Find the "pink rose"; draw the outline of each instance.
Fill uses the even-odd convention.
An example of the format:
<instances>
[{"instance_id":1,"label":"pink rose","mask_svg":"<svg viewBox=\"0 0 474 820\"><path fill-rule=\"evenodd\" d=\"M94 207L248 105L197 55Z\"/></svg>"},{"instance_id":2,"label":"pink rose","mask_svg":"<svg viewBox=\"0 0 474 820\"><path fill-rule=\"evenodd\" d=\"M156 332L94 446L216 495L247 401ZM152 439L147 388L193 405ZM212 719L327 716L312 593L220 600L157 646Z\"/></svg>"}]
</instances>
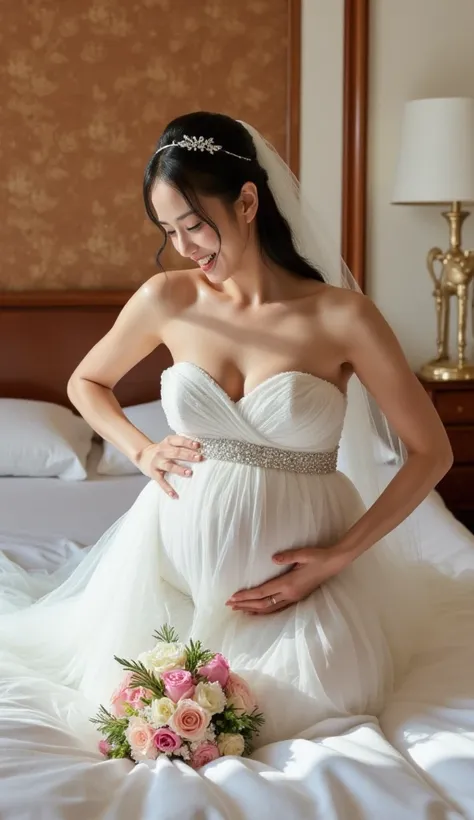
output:
<instances>
[{"instance_id":1,"label":"pink rose","mask_svg":"<svg viewBox=\"0 0 474 820\"><path fill-rule=\"evenodd\" d=\"M107 756L112 747L111 746L106 740L100 740L98 744L99 751L102 755Z\"/></svg>"},{"instance_id":2,"label":"pink rose","mask_svg":"<svg viewBox=\"0 0 474 820\"><path fill-rule=\"evenodd\" d=\"M191 758L190 763L193 768L197 769L216 759L220 756L219 750L216 744L212 742L203 742L194 752Z\"/></svg>"},{"instance_id":3,"label":"pink rose","mask_svg":"<svg viewBox=\"0 0 474 820\"><path fill-rule=\"evenodd\" d=\"M181 670L174 670L162 673L161 677L165 686L165 694L175 703L182 699L192 698L195 688L192 676L189 671Z\"/></svg>"},{"instance_id":4,"label":"pink rose","mask_svg":"<svg viewBox=\"0 0 474 820\"><path fill-rule=\"evenodd\" d=\"M131 748L131 752L133 759L137 762L146 759L155 759L157 756L157 751L154 742L155 729L140 717L134 717L130 718L125 734Z\"/></svg>"},{"instance_id":5,"label":"pink rose","mask_svg":"<svg viewBox=\"0 0 474 820\"><path fill-rule=\"evenodd\" d=\"M133 675L130 671L124 678L122 682L112 695L111 700L112 713L119 718L125 716L125 706L129 705L137 709L142 709L145 705L140 698L150 698L154 695L148 690L143 687L131 687L130 685Z\"/></svg>"},{"instance_id":6,"label":"pink rose","mask_svg":"<svg viewBox=\"0 0 474 820\"><path fill-rule=\"evenodd\" d=\"M198 669L198 674L206 678L210 682L217 682L224 688L227 682L229 675L229 665L224 656L219 653L216 653L211 661Z\"/></svg>"},{"instance_id":7,"label":"pink rose","mask_svg":"<svg viewBox=\"0 0 474 820\"><path fill-rule=\"evenodd\" d=\"M234 706L235 710L238 715L244 713L251 713L257 706L253 693L245 680L235 673L230 672L225 690L228 700L228 705Z\"/></svg>"},{"instance_id":8,"label":"pink rose","mask_svg":"<svg viewBox=\"0 0 474 820\"><path fill-rule=\"evenodd\" d=\"M159 752L166 753L172 753L182 745L181 738L174 732L167 728L161 728L155 732L153 740L155 746Z\"/></svg>"},{"instance_id":9,"label":"pink rose","mask_svg":"<svg viewBox=\"0 0 474 820\"><path fill-rule=\"evenodd\" d=\"M134 688L128 688L125 692L125 696L129 705L136 709L142 709L147 705L143 702L142 698L150 699L153 698L153 693L149 690L141 686Z\"/></svg>"},{"instance_id":10,"label":"pink rose","mask_svg":"<svg viewBox=\"0 0 474 820\"><path fill-rule=\"evenodd\" d=\"M124 678L122 682L112 694L111 701L112 713L118 717L123 717L125 713L124 707L128 702L126 693L127 693L132 676L130 671Z\"/></svg>"},{"instance_id":11,"label":"pink rose","mask_svg":"<svg viewBox=\"0 0 474 820\"><path fill-rule=\"evenodd\" d=\"M179 701L176 709L169 722L170 728L186 740L195 741L201 740L209 724L211 717L208 712L192 700L184 699Z\"/></svg>"}]
</instances>

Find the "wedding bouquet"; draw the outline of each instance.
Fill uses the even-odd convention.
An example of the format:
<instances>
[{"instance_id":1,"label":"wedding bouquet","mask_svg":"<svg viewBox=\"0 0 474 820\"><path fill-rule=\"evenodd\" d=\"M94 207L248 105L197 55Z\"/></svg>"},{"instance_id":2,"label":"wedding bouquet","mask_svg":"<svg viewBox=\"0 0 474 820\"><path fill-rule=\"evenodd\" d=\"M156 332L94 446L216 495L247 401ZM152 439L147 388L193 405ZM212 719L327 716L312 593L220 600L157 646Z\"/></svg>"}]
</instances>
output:
<instances>
[{"instance_id":1,"label":"wedding bouquet","mask_svg":"<svg viewBox=\"0 0 474 820\"><path fill-rule=\"evenodd\" d=\"M230 670L228 662L222 655L203 648L200 641L189 641L189 645L181 644L173 627L165 626L153 636L157 642L153 649L139 655L136 662L114 657L127 673L118 689L112 694L110 712L101 705L96 717L91 719L105 737L99 743L99 751L108 758L128 758L136 762L164 755L171 759L182 759L196 769L220 756L248 754L251 750L251 740L264 722L248 684L241 677Z\"/></svg>"}]
</instances>

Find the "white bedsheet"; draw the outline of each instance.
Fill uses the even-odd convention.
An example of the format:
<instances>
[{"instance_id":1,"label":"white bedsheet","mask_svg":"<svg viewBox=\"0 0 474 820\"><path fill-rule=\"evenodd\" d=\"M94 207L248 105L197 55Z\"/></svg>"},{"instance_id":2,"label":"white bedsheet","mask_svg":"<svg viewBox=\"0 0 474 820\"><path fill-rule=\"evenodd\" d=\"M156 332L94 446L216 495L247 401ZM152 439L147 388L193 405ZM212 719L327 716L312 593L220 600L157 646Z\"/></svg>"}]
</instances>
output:
<instances>
[{"instance_id":1,"label":"white bedsheet","mask_svg":"<svg viewBox=\"0 0 474 820\"><path fill-rule=\"evenodd\" d=\"M64 747L67 740L55 723L46 729L28 725L28 747L35 750L25 758L24 731L20 718L0 727L0 817L4 820L126 820L154 820L162 794L166 791L170 820L336 820L451 820L474 817L474 624L472 615L447 613L433 625L433 631L411 672L378 719L362 715L349 721L327 723L319 727L317 738L277 743L260 750L252 759L221 759L194 773L184 764L171 764L167 761L151 762L134 767L127 761L100 761L100 755ZM432 494L416 513L424 558L461 585L474 575L474 539L446 510L438 496ZM49 760L56 771L61 757L64 787L51 794L46 783L38 781L34 762ZM9 794L4 779L12 769L22 772L22 781L15 779L16 795ZM189 814L190 794L195 806ZM54 534L58 537L60 523L55 525ZM385 467L387 481L392 472Z\"/></svg>"},{"instance_id":2,"label":"white bedsheet","mask_svg":"<svg viewBox=\"0 0 474 820\"><path fill-rule=\"evenodd\" d=\"M83 481L68 482L53 478L0 478L0 532L23 538L26 544L28 540L55 541L59 539L66 539L83 546L95 543L107 528L130 507L149 479L142 475L113 477L99 475L96 471L101 451L99 444L94 444L87 465L87 479Z\"/></svg>"}]
</instances>

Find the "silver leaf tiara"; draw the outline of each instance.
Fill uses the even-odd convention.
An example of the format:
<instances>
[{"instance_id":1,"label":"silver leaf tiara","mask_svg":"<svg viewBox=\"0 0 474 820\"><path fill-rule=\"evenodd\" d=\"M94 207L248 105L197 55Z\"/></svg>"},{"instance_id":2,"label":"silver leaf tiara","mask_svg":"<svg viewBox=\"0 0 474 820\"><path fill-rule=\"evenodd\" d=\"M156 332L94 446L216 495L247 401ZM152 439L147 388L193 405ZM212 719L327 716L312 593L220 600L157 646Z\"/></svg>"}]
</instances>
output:
<instances>
[{"instance_id":1,"label":"silver leaf tiara","mask_svg":"<svg viewBox=\"0 0 474 820\"><path fill-rule=\"evenodd\" d=\"M155 153L158 153L167 148L178 146L189 150L205 152L206 151L212 155L220 151L222 151L227 154L246 161L251 161L251 158L239 155L226 150L220 145L215 144L213 137L205 138L203 136L197 137L195 136L191 137L184 135L183 139L176 141L173 140L172 142L159 148Z\"/></svg>"}]
</instances>

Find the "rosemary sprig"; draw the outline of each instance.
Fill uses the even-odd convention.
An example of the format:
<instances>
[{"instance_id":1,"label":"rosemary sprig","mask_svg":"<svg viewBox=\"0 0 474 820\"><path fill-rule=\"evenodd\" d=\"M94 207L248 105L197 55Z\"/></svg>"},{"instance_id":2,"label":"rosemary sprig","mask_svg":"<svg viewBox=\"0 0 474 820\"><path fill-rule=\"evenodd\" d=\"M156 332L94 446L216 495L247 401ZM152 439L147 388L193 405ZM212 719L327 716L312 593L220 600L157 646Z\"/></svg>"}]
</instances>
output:
<instances>
[{"instance_id":1,"label":"rosemary sprig","mask_svg":"<svg viewBox=\"0 0 474 820\"><path fill-rule=\"evenodd\" d=\"M153 634L153 638L160 642L169 643L179 643L179 637L175 629L169 625L165 624L157 631Z\"/></svg>"},{"instance_id":2,"label":"rosemary sprig","mask_svg":"<svg viewBox=\"0 0 474 820\"><path fill-rule=\"evenodd\" d=\"M153 673L148 671L142 662L136 661L130 661L114 656L115 660L127 671L133 672L130 685L133 689L141 686L151 691L155 696L160 698L164 696L165 688L162 680L156 677Z\"/></svg>"},{"instance_id":3,"label":"rosemary sprig","mask_svg":"<svg viewBox=\"0 0 474 820\"><path fill-rule=\"evenodd\" d=\"M230 733L237 733L242 734L246 742L250 740L253 734L258 734L260 728L265 722L262 714L255 711L251 713L237 714L233 706L227 706L222 714L216 715L213 720L214 723L219 732Z\"/></svg>"},{"instance_id":4,"label":"rosemary sprig","mask_svg":"<svg viewBox=\"0 0 474 820\"><path fill-rule=\"evenodd\" d=\"M118 718L109 712L101 705L95 718L90 718L90 722L97 725L110 747L109 751L107 756L113 758L131 758L131 748L126 737L125 733L129 723L129 717Z\"/></svg>"},{"instance_id":5,"label":"rosemary sprig","mask_svg":"<svg viewBox=\"0 0 474 820\"><path fill-rule=\"evenodd\" d=\"M206 664L211 661L215 654L203 648L202 644L199 640L195 642L190 638L189 644L186 648L186 656L185 669L193 674L196 674L197 668Z\"/></svg>"}]
</instances>

